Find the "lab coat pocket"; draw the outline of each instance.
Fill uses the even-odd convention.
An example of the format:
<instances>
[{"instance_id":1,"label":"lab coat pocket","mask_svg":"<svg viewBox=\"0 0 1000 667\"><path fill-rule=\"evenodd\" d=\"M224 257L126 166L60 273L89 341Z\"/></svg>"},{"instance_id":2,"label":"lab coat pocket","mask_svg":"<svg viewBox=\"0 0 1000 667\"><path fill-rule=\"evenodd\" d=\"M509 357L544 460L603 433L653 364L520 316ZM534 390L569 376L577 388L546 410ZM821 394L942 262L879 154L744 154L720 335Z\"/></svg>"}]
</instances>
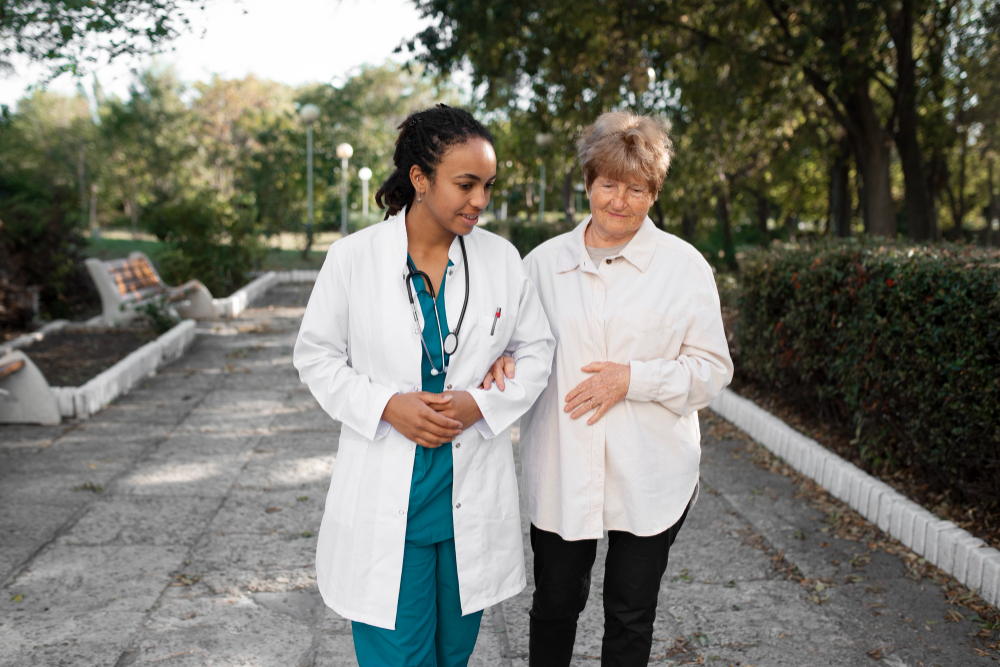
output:
<instances>
[{"instance_id":1,"label":"lab coat pocket","mask_svg":"<svg viewBox=\"0 0 1000 667\"><path fill-rule=\"evenodd\" d=\"M663 353L673 336L670 318L665 314L637 307L621 306L615 312L613 322L613 337L611 346L615 352L627 359L648 360L663 357Z\"/></svg>"},{"instance_id":2,"label":"lab coat pocket","mask_svg":"<svg viewBox=\"0 0 1000 667\"><path fill-rule=\"evenodd\" d=\"M519 496L513 456L513 450L510 431L506 430L491 441L493 452L498 495L497 502L501 517L504 520L519 517Z\"/></svg>"},{"instance_id":3,"label":"lab coat pocket","mask_svg":"<svg viewBox=\"0 0 1000 667\"><path fill-rule=\"evenodd\" d=\"M497 319L494 314L480 316L475 323L474 333L477 364L476 369L476 377L481 377L503 353L509 341L514 323L512 317L502 315Z\"/></svg>"},{"instance_id":4,"label":"lab coat pocket","mask_svg":"<svg viewBox=\"0 0 1000 667\"><path fill-rule=\"evenodd\" d=\"M363 439L348 438L341 435L338 452L336 457L325 509L334 522L350 529L353 525L360 493L362 473L369 442Z\"/></svg>"}]
</instances>

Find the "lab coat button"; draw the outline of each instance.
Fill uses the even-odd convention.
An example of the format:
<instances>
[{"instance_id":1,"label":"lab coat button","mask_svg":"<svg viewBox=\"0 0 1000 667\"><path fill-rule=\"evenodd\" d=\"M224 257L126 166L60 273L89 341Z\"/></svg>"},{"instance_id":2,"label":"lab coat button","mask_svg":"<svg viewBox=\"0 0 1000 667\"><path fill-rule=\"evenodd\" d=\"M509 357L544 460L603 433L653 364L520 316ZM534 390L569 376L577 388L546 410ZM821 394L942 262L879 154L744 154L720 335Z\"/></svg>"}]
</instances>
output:
<instances>
[{"instance_id":1,"label":"lab coat button","mask_svg":"<svg viewBox=\"0 0 1000 667\"><path fill-rule=\"evenodd\" d=\"M455 449L460 448L461 444L461 443L456 442L455 445Z\"/></svg>"},{"instance_id":2,"label":"lab coat button","mask_svg":"<svg viewBox=\"0 0 1000 667\"><path fill-rule=\"evenodd\" d=\"M610 258L606 260L606 263L610 265L610 263L611 265L613 260Z\"/></svg>"},{"instance_id":3,"label":"lab coat button","mask_svg":"<svg viewBox=\"0 0 1000 667\"><path fill-rule=\"evenodd\" d=\"M456 509L460 509L461 507L461 503L457 503L456 505Z\"/></svg>"},{"instance_id":4,"label":"lab coat button","mask_svg":"<svg viewBox=\"0 0 1000 667\"><path fill-rule=\"evenodd\" d=\"M454 385L448 384L446 387L446 389L451 390L453 386Z\"/></svg>"},{"instance_id":5,"label":"lab coat button","mask_svg":"<svg viewBox=\"0 0 1000 667\"><path fill-rule=\"evenodd\" d=\"M400 514L398 515L403 515L405 514L405 510L400 509L398 513Z\"/></svg>"}]
</instances>

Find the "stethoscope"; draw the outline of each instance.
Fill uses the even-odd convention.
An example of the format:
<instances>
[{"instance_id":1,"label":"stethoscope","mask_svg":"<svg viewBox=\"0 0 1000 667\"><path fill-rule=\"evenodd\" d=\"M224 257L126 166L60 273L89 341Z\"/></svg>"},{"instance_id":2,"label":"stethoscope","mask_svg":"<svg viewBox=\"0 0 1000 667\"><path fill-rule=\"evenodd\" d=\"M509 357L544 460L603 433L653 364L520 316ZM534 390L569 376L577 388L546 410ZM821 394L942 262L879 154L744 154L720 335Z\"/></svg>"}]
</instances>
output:
<instances>
[{"instance_id":1,"label":"stethoscope","mask_svg":"<svg viewBox=\"0 0 1000 667\"><path fill-rule=\"evenodd\" d=\"M468 260L463 237L458 237L463 259L465 278L465 296L459 320L454 330L449 332L448 336L443 336L440 319L437 311L436 296L432 283L426 273L417 269L408 256L407 261L407 267L409 271L404 278L413 315L416 325L416 332L420 338L425 353L431 366L431 375L435 376L441 373L447 373L449 367L447 357L454 354L458 346L458 337L464 318L469 298L470 285ZM434 303L433 309L443 353L442 361L443 367L440 371L434 366L434 362L419 327L419 320L411 285L411 280L418 276L422 278Z\"/></svg>"}]
</instances>

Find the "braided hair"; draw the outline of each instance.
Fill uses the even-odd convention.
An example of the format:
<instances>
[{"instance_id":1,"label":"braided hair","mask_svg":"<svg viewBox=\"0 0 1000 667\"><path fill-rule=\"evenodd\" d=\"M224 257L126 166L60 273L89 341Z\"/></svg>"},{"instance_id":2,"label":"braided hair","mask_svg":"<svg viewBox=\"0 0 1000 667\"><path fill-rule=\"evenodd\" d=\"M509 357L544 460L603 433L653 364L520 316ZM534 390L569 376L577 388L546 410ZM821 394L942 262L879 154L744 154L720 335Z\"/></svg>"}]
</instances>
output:
<instances>
[{"instance_id":1,"label":"braided hair","mask_svg":"<svg viewBox=\"0 0 1000 667\"><path fill-rule=\"evenodd\" d=\"M416 192L410 179L410 168L416 164L433 183L435 170L449 148L473 138L481 138L493 145L494 139L491 133L466 110L437 103L435 107L413 113L396 129L401 130L396 142L393 158L395 169L375 193L375 200L379 208L387 209L385 220L412 205Z\"/></svg>"}]
</instances>

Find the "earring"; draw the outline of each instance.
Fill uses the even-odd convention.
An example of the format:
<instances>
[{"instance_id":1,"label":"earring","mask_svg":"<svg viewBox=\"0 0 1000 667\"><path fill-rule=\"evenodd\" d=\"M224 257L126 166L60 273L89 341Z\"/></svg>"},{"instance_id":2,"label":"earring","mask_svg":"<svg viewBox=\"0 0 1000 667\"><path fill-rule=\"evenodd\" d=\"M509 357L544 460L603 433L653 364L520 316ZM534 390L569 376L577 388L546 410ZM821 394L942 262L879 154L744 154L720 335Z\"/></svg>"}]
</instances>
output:
<instances>
[{"instance_id":1,"label":"earring","mask_svg":"<svg viewBox=\"0 0 1000 667\"><path fill-rule=\"evenodd\" d=\"M417 196L417 201L418 203L422 203L422 199L420 195L422 193L418 193Z\"/></svg>"}]
</instances>

